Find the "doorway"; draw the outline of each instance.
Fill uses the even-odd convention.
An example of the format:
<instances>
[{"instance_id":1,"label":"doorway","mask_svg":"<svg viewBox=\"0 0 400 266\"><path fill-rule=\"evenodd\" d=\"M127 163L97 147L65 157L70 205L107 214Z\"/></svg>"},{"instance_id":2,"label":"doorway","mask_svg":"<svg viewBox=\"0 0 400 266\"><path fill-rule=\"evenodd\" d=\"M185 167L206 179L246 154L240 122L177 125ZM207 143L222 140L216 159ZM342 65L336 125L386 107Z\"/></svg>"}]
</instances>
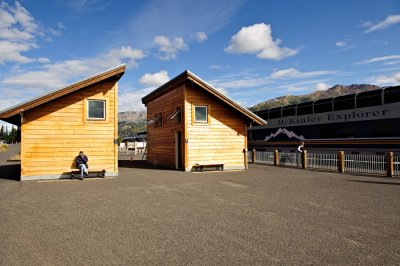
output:
<instances>
[{"instance_id":1,"label":"doorway","mask_svg":"<svg viewBox=\"0 0 400 266\"><path fill-rule=\"evenodd\" d=\"M175 135L175 163L176 169L182 169L182 135L181 131L177 131Z\"/></svg>"}]
</instances>

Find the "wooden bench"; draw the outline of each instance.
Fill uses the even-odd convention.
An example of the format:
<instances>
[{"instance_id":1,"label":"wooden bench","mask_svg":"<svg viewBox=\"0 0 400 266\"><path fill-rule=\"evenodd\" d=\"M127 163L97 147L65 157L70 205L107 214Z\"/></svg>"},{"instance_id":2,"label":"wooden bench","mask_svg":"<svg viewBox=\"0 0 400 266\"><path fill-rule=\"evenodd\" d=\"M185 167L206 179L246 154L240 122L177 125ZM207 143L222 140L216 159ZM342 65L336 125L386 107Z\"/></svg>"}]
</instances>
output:
<instances>
[{"instance_id":1,"label":"wooden bench","mask_svg":"<svg viewBox=\"0 0 400 266\"><path fill-rule=\"evenodd\" d=\"M98 175L101 174L101 177L105 178L106 170L104 169L88 169L88 174L92 173L96 173L96 176L100 176ZM76 173L77 174L80 176L80 174L81 170L76 168L72 169L70 169L71 175L71 179L74 179Z\"/></svg>"},{"instance_id":2,"label":"wooden bench","mask_svg":"<svg viewBox=\"0 0 400 266\"><path fill-rule=\"evenodd\" d=\"M197 163L192 167L199 168L201 173L202 172L204 171L204 168L212 167L216 167L217 170L223 171L224 169L224 164L222 163Z\"/></svg>"}]
</instances>

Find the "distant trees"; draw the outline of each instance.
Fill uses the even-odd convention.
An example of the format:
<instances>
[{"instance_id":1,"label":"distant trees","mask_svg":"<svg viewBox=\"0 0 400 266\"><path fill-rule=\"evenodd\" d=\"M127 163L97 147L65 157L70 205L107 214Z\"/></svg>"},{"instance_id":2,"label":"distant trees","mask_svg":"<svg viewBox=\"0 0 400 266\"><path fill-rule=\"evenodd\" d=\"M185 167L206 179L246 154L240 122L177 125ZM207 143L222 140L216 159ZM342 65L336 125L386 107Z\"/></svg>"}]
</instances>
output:
<instances>
[{"instance_id":1,"label":"distant trees","mask_svg":"<svg viewBox=\"0 0 400 266\"><path fill-rule=\"evenodd\" d=\"M8 143L13 143L20 142L21 138L21 134L20 129L21 128L12 126L11 131L8 131L8 127L5 127L3 124L0 129L0 140L4 140Z\"/></svg>"}]
</instances>

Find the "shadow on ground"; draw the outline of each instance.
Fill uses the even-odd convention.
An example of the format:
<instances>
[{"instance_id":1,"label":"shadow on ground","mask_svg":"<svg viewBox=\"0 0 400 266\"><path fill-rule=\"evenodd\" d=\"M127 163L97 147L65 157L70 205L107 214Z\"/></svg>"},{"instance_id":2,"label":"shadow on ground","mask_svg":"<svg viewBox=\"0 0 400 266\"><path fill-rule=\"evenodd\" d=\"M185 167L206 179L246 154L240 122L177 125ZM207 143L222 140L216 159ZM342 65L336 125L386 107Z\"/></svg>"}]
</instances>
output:
<instances>
[{"instance_id":1,"label":"shadow on ground","mask_svg":"<svg viewBox=\"0 0 400 266\"><path fill-rule=\"evenodd\" d=\"M20 179L20 175L21 165L19 164L8 164L6 165L1 165L0 168L0 179L4 179L11 180L19 181Z\"/></svg>"},{"instance_id":2,"label":"shadow on ground","mask_svg":"<svg viewBox=\"0 0 400 266\"><path fill-rule=\"evenodd\" d=\"M160 166L156 166L149 163L145 160L135 160L129 161L131 160L119 160L118 163L119 168L129 168L146 169L150 169L167 170L171 170L171 168L164 167Z\"/></svg>"}]
</instances>

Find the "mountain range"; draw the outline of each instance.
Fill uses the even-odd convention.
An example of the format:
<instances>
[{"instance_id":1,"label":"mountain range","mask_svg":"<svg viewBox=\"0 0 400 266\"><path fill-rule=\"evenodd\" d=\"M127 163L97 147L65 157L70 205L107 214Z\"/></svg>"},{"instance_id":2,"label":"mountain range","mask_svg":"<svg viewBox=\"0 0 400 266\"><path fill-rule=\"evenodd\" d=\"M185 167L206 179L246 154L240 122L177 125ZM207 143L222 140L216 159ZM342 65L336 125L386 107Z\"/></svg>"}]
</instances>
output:
<instances>
[{"instance_id":1,"label":"mountain range","mask_svg":"<svg viewBox=\"0 0 400 266\"><path fill-rule=\"evenodd\" d=\"M330 98L336 96L350 94L372 90L381 89L381 87L373 85L363 84L355 84L348 86L336 85L326 90L320 90L307 94L295 96L296 95L290 95L282 96L259 103L249 108L251 111L255 111L288 105L311 101L318 99Z\"/></svg>"},{"instance_id":2,"label":"mountain range","mask_svg":"<svg viewBox=\"0 0 400 266\"><path fill-rule=\"evenodd\" d=\"M118 128L119 136L122 137L131 136L135 133L139 132L140 131L146 130L146 124L147 116L146 111L129 111L125 112L122 112L118 113Z\"/></svg>"}]
</instances>

